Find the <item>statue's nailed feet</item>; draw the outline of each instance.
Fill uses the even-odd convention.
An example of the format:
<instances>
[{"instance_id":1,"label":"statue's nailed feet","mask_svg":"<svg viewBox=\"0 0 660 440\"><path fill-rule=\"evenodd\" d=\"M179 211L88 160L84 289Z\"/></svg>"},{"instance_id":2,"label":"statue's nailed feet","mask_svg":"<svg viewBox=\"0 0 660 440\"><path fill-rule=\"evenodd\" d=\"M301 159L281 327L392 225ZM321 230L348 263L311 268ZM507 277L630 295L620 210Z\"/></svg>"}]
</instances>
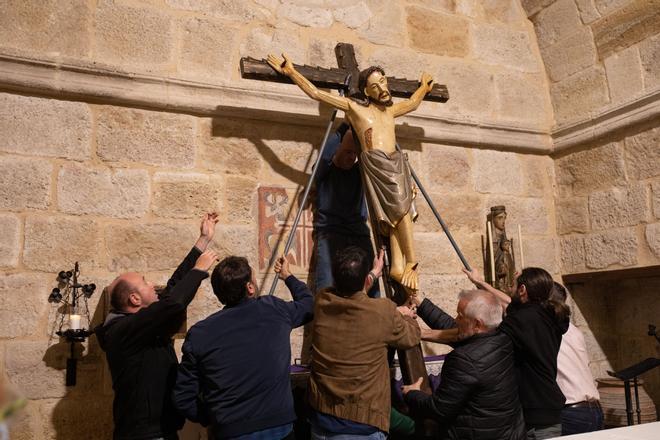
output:
<instances>
[{"instance_id":1,"label":"statue's nailed feet","mask_svg":"<svg viewBox=\"0 0 660 440\"><path fill-rule=\"evenodd\" d=\"M400 283L405 287L410 290L414 292L418 291L418 263L406 263Z\"/></svg>"},{"instance_id":2,"label":"statue's nailed feet","mask_svg":"<svg viewBox=\"0 0 660 440\"><path fill-rule=\"evenodd\" d=\"M409 294L414 294L418 289L418 263L406 263L402 273L400 272L392 270L390 273L390 277L392 278L400 284L407 290Z\"/></svg>"}]
</instances>

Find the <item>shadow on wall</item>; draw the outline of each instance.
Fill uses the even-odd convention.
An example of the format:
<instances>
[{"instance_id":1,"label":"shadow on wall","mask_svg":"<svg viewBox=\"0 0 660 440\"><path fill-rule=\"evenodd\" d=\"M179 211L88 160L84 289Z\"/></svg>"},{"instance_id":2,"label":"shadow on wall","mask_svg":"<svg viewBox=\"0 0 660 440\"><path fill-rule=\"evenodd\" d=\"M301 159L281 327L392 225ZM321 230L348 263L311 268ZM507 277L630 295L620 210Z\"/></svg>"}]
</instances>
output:
<instances>
[{"instance_id":1,"label":"shadow on wall","mask_svg":"<svg viewBox=\"0 0 660 440\"><path fill-rule=\"evenodd\" d=\"M66 395L55 403L51 415L51 422L57 440L67 440L75 438L112 439L112 403L113 395L110 375L105 362L105 356L99 345L95 336L91 336L87 341L87 350L85 354L83 344L74 343L74 353L78 360L77 375L77 382L75 386L67 387ZM71 344L60 337L58 342L47 349L43 359L44 363L49 367L60 370L66 370L66 360L71 354ZM92 316L91 328L101 324L104 317L105 289Z\"/></svg>"},{"instance_id":2,"label":"shadow on wall","mask_svg":"<svg viewBox=\"0 0 660 440\"><path fill-rule=\"evenodd\" d=\"M331 108L319 105L319 117L311 120L309 116L302 116L297 120L288 115L284 119L279 112L271 111L246 109L242 112L237 112L237 108L217 107L218 113L232 116L213 118L211 138L236 138L240 145L252 147L265 163L269 164L274 173L304 188L310 176L312 161L316 159L315 150L319 150L327 125L331 119ZM410 140L424 138L424 129L406 124L397 124L396 129L397 139L405 150L421 151L421 142ZM233 151L230 145L223 145L227 150L212 152L213 156L228 154L230 159L249 159L250 153ZM308 151L292 148L291 144L300 144L313 146ZM280 144L283 148L277 151L269 146L269 143ZM343 120L336 118L331 133ZM303 167L302 155L306 156ZM306 122L311 122L307 125L299 125ZM237 172L235 169L228 172ZM254 167L250 171L255 172Z\"/></svg>"},{"instance_id":3,"label":"shadow on wall","mask_svg":"<svg viewBox=\"0 0 660 440\"><path fill-rule=\"evenodd\" d=\"M113 431L112 408L113 396L112 381L103 350L99 346L98 340L93 334L87 341L87 350L85 354L83 345L79 343L74 344L74 352L78 362L76 386L67 387L66 395L57 402L52 410L51 423L57 440L84 439L111 440ZM70 356L71 345L61 338L57 343L48 348L43 358L45 364L53 369L66 370L66 359ZM179 433L180 440L207 440L206 429L200 425L188 422ZM109 310L109 302L106 289L104 289L92 317L91 329L102 324Z\"/></svg>"},{"instance_id":4,"label":"shadow on wall","mask_svg":"<svg viewBox=\"0 0 660 440\"><path fill-rule=\"evenodd\" d=\"M202 133L203 138L209 139L203 154L207 166L217 166L228 174L241 174L257 178L261 185L275 185L288 186L295 185L296 203L291 204L286 215L287 222L292 222L302 201L302 196L311 176L311 172L333 111L329 107L319 105L320 116L316 118L301 115L297 121L290 115L283 116L280 112L245 109L237 112L236 108L217 107L218 113L231 116L213 118L211 126L211 133ZM421 151L421 142L410 140L423 138L423 129L405 124L396 126L401 146L404 150ZM273 248L276 249L287 237L280 234ZM334 133L341 121L335 120L330 133ZM307 203L313 203L315 198L313 187ZM272 270L272 262L265 272L269 274ZM259 284L263 286L265 275ZM304 126L300 123L310 124Z\"/></svg>"},{"instance_id":5,"label":"shadow on wall","mask_svg":"<svg viewBox=\"0 0 660 440\"><path fill-rule=\"evenodd\" d=\"M275 183L286 185L295 185L296 202L290 205L286 214L286 223L292 223L302 203L302 199L328 125L331 121L332 109L327 106L319 104L319 118L303 116L297 121L293 120L291 115L282 116L280 112L245 109L238 113L236 108L217 107L218 113L232 116L213 118L209 137L216 148L206 152L206 158L209 162L224 164L226 173L234 173L243 171L256 176L260 184L268 185ZM398 124L396 129L401 147L407 151L422 151L421 142L409 140L423 138L423 129L405 124ZM299 354L303 363L308 362L311 347L310 332L311 327L308 323L304 329L302 353ZM261 294L267 294L270 284L266 285L267 274L271 273L275 256L271 256L270 263L258 285L262 287ZM313 289L313 275L316 265L315 256L313 252L307 265L309 269L307 283ZM279 249L289 237L283 229L278 236L272 248ZM314 212L315 193L313 186L305 206L311 206ZM342 121L335 120L330 132L331 136ZM232 166L245 162L253 166ZM260 175L262 165L269 169ZM313 236L313 245L315 250L316 243ZM304 127L301 123L309 124Z\"/></svg>"}]
</instances>

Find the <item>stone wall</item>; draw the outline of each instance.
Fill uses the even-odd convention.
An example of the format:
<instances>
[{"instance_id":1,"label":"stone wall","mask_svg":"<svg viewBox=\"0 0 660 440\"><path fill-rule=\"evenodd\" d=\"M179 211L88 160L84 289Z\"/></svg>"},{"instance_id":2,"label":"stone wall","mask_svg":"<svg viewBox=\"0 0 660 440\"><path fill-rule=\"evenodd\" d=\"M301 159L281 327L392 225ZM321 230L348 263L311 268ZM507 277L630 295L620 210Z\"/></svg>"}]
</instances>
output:
<instances>
[{"instance_id":1,"label":"stone wall","mask_svg":"<svg viewBox=\"0 0 660 440\"><path fill-rule=\"evenodd\" d=\"M560 238L562 273L567 274L660 264L660 138L660 129L655 128L623 133L621 137L598 143L587 149L560 157L554 162L557 181L556 207L557 223L557 232Z\"/></svg>"},{"instance_id":2,"label":"stone wall","mask_svg":"<svg viewBox=\"0 0 660 440\"><path fill-rule=\"evenodd\" d=\"M0 4L6 13L0 18L0 85L24 91L45 90L48 94L89 97L159 108L164 106L214 114L217 106L260 108L282 113L311 114L318 116L318 107L289 85L240 80L239 59L245 55L263 59L269 53L287 52L295 63L336 67L333 48L338 41L354 44L359 65L381 64L389 74L417 79L424 68L450 90L451 98L448 104L426 103L412 116L404 119L409 125L425 128L424 138L445 141L452 140L503 148L519 147L548 151L552 112L546 79L533 28L516 0L453 1L396 0L384 4L378 0L152 0L105 0L94 2L79 0L32 2L3 0Z\"/></svg>"},{"instance_id":3,"label":"stone wall","mask_svg":"<svg viewBox=\"0 0 660 440\"><path fill-rule=\"evenodd\" d=\"M570 142L563 138L581 129L585 122L597 125L623 111L642 107L642 101L650 99L657 102L657 95L660 88L660 35L660 4L654 0L520 0L536 30L537 39L550 84L550 92L554 110L556 148Z\"/></svg>"},{"instance_id":4,"label":"stone wall","mask_svg":"<svg viewBox=\"0 0 660 440\"><path fill-rule=\"evenodd\" d=\"M8 380L31 400L15 432L16 438L83 437L91 422L76 420L79 415L95 418L95 430L110 432L111 385L104 358L94 337L80 347L79 384L71 389L64 386L64 367L69 348L53 334L58 306L45 302L60 270L69 268L79 260L84 281L104 286L120 271L133 270L144 272L148 278L162 284L195 239L199 215L209 208L222 213L214 246L223 255L234 253L246 256L259 273L259 283L268 288L272 276L259 266L259 188L285 188L291 195L283 212L296 213L289 210L308 178L309 161L322 137L322 130L246 119L214 118L4 93L0 95L0 130L6 140L0 147L0 221L3 225L1 291L0 358ZM404 140L403 147L409 151L410 160L471 264L481 268L481 236L488 207L502 203L510 207L509 228L524 224L526 262L559 272L557 239L555 239L552 188L554 178L553 161L548 157ZM422 290L437 303L454 311L457 291L470 285L460 273L460 263L425 203L419 201L420 219L414 232L421 266ZM216 310L218 305L206 281L188 312L189 326ZM90 303L94 323L103 318L103 302L98 291ZM298 329L292 339L293 357L301 357L302 331ZM276 294L288 298L281 283ZM297 266L298 275L305 279L306 271ZM507 174L508 182L502 182L495 176ZM432 352L444 351L437 346L427 348Z\"/></svg>"},{"instance_id":5,"label":"stone wall","mask_svg":"<svg viewBox=\"0 0 660 440\"><path fill-rule=\"evenodd\" d=\"M173 0L25 1L0 0L0 191L0 371L30 399L13 429L13 439L110 437L112 389L103 356L94 337L80 347L79 382L75 388L64 387L64 367L69 348L53 336L58 307L45 302L59 271L80 262L84 280L104 287L119 271L136 270L162 284L196 237L199 215L210 208L222 213L214 246L222 254L245 254L259 273L259 284L268 287L272 278L261 254L273 244L263 241L264 194L278 195L278 212L290 220L329 116L328 109L309 100L293 86L242 80L239 76L239 58L287 51L295 62L335 66L333 47L339 41L354 44L360 64L382 63L389 74L416 78L424 68L449 87L451 98L447 104L426 103L400 123L399 140L472 266L481 267L481 238L489 206L504 204L509 210L509 232L523 224L525 264L546 267L556 276L574 271L559 255L570 254L585 270L657 263L659 212L655 131L628 131L628 137L579 147L556 158L549 156L554 119L549 84L534 29L543 40L537 19L555 2L543 1L529 22L520 3L513 0L401 0L394 2L334 0ZM460 263L425 204L420 202L415 237L420 260L422 290L441 306L454 311L457 291L470 286L460 272ZM635 254L595 263L584 255L587 241L614 233L616 256L634 246ZM219 307L205 282L187 314L190 326ZM638 41L642 79L655 75L653 48L646 36ZM89 303L95 324L102 320L103 302L99 290ZM310 256L297 247L301 255L294 271L305 278ZM292 338L292 357L301 356L303 331L297 330ZM625 211L630 204L646 207L643 213ZM197 438L195 427L184 438ZM281 284L276 294L287 297Z\"/></svg>"},{"instance_id":6,"label":"stone wall","mask_svg":"<svg viewBox=\"0 0 660 440\"><path fill-rule=\"evenodd\" d=\"M535 27L539 49L543 58L549 82L555 122L552 134L556 177L555 209L560 243L562 275L658 265L660 261L659 242L657 179L660 162L658 132L660 84L659 40L660 10L656 1L638 0L521 0L522 4ZM603 296L599 290L589 288L588 294L581 290L581 301L572 303L574 319L587 337L594 374L604 376L607 369L622 367L612 338L603 338L600 321L611 312L595 305L603 304ZM627 320L644 320L639 312L620 315ZM613 294L609 303L614 311L616 302ZM654 314L658 314L657 304L650 304ZM639 296L631 301L644 301ZM639 310L640 302L632 310Z\"/></svg>"},{"instance_id":7,"label":"stone wall","mask_svg":"<svg viewBox=\"0 0 660 440\"><path fill-rule=\"evenodd\" d=\"M561 273L565 275L652 266L660 264L660 128L640 127L622 132L620 136L594 143L579 151L558 157L555 162L556 184L556 225L560 245ZM619 370L654 354L652 339L643 336L647 325L654 324L660 310L657 300L657 277L632 280L612 280L568 286L574 291L574 300L571 304L573 322L582 330L586 339L594 377L607 377L607 370ZM660 378L654 373L646 376L648 390L657 405L660 400Z\"/></svg>"}]
</instances>

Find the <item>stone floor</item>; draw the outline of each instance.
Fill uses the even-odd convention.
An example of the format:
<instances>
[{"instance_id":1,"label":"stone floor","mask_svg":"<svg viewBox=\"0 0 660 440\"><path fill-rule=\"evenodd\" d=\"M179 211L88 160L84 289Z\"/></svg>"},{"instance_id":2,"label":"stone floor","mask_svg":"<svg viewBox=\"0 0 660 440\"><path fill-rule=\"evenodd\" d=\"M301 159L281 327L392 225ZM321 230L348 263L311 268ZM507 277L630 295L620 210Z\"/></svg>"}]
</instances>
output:
<instances>
[{"instance_id":1,"label":"stone floor","mask_svg":"<svg viewBox=\"0 0 660 440\"><path fill-rule=\"evenodd\" d=\"M561 437L562 439L571 440L569 439L590 440L657 440L660 436L660 422L654 422L656 423L651 423L620 428L611 429L595 432Z\"/></svg>"}]
</instances>

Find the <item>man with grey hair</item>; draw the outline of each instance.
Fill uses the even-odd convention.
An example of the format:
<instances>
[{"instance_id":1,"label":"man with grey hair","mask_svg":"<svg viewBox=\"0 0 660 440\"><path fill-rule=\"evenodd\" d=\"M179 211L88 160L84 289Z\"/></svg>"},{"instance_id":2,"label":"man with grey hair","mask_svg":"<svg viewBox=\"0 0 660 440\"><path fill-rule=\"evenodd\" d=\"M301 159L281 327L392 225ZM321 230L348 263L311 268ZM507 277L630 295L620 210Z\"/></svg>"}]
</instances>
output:
<instances>
[{"instance_id":1,"label":"man with grey hair","mask_svg":"<svg viewBox=\"0 0 660 440\"><path fill-rule=\"evenodd\" d=\"M440 438L455 439L469 438L474 439L526 439L524 419L519 399L514 366L514 350L509 337L496 329L502 320L502 308L497 298L489 292L478 290L469 290L460 292L456 320L426 299L419 304L418 314L433 329L457 328L458 341L453 344L454 350L447 355L441 373L440 385L431 396L420 391L421 377L416 383L403 387L404 398L414 416L435 419L443 430Z\"/></svg>"}]
</instances>

